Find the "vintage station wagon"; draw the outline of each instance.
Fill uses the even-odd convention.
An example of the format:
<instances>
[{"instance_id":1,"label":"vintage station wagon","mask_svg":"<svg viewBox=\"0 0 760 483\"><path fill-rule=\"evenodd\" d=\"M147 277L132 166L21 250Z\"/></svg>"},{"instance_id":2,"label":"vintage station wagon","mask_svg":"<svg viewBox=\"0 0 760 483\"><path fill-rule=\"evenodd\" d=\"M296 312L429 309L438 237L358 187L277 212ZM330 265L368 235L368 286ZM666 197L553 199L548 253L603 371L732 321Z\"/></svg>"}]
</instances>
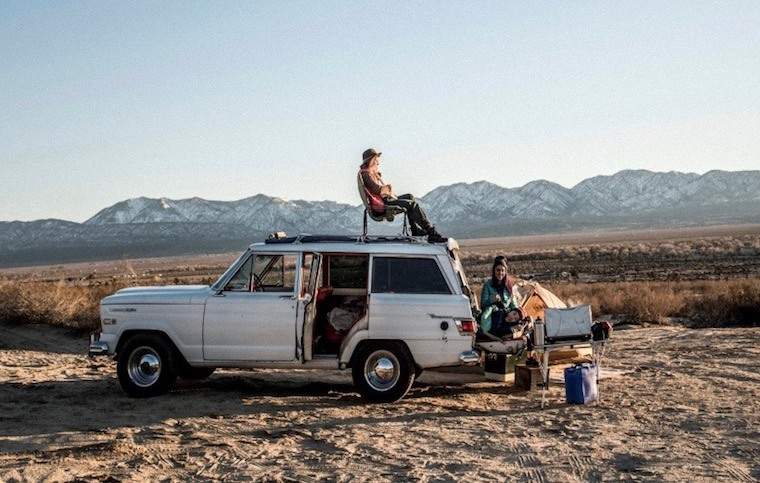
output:
<instances>
[{"instance_id":1,"label":"vintage station wagon","mask_svg":"<svg viewBox=\"0 0 760 483\"><path fill-rule=\"evenodd\" d=\"M468 283L459 260L457 243L453 238L442 244L430 244L408 237L277 236L251 245L212 286L135 287L121 290L101 301L101 331L91 337L90 355L110 355L117 359L117 372L122 387L130 396L145 397L166 393L176 378L204 378L218 368L298 368L351 370L356 387L363 397L372 401L394 401L403 397L423 369L477 363L479 355L472 350L476 327Z\"/></svg>"}]
</instances>

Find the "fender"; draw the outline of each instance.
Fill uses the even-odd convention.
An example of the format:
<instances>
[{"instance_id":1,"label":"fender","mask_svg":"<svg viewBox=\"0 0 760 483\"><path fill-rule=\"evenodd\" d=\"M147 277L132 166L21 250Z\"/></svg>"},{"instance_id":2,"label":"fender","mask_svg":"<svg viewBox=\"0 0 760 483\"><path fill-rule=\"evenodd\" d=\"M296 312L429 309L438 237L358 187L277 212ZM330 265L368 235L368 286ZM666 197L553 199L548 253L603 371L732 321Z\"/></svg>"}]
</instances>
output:
<instances>
[{"instance_id":1,"label":"fender","mask_svg":"<svg viewBox=\"0 0 760 483\"><path fill-rule=\"evenodd\" d=\"M167 337L185 360L190 363L199 362L203 362L202 345L202 340L184 340L171 325L162 321L154 320L149 321L130 321L126 322L120 327L115 338L115 344L116 354L118 358L118 351L125 342L125 333L130 333L149 332L160 333Z\"/></svg>"},{"instance_id":2,"label":"fender","mask_svg":"<svg viewBox=\"0 0 760 483\"><path fill-rule=\"evenodd\" d=\"M343 370L349 362L356 348L359 344L361 342L369 339L369 331L366 329L357 330L352 334L349 333L348 335L341 345L339 359L339 365Z\"/></svg>"}]
</instances>

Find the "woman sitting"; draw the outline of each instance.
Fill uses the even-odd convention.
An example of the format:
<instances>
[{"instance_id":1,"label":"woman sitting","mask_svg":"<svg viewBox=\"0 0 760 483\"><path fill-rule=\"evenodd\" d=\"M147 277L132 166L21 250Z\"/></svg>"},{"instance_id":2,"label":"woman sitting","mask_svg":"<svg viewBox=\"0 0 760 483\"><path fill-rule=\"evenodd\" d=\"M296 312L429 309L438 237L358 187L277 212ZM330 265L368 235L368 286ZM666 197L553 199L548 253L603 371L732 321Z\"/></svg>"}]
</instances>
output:
<instances>
[{"instance_id":1,"label":"woman sitting","mask_svg":"<svg viewBox=\"0 0 760 483\"><path fill-rule=\"evenodd\" d=\"M506 257L499 256L494 259L491 278L483 284L480 301L482 312L480 318L480 329L487 339L512 339L514 334L512 328L524 318L524 314L517 306L512 295L512 287L508 280Z\"/></svg>"},{"instance_id":2,"label":"woman sitting","mask_svg":"<svg viewBox=\"0 0 760 483\"><path fill-rule=\"evenodd\" d=\"M366 149L363 154L360 170L363 184L370 198L370 203L374 206L373 200L383 209L387 206L395 206L405 209L413 236L422 236L427 235L428 242L435 243L447 242L447 239L437 232L435 228L428 219L426 214L412 194L405 194L398 196L394 193L391 185L385 183L379 171L379 166L381 153L373 149Z\"/></svg>"}]
</instances>

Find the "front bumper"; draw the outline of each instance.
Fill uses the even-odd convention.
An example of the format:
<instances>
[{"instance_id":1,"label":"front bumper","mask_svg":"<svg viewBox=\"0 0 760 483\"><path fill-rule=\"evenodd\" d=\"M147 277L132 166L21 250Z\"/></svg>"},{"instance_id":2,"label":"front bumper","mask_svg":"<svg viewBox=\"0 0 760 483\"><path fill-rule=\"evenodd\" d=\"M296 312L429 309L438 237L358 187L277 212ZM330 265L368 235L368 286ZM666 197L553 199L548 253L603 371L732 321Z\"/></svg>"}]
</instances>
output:
<instances>
[{"instance_id":1,"label":"front bumper","mask_svg":"<svg viewBox=\"0 0 760 483\"><path fill-rule=\"evenodd\" d=\"M109 354L109 347L107 342L100 340L100 333L90 333L90 340L88 354L89 357L101 356Z\"/></svg>"},{"instance_id":2,"label":"front bumper","mask_svg":"<svg viewBox=\"0 0 760 483\"><path fill-rule=\"evenodd\" d=\"M459 358L460 362L464 365L475 365L479 364L480 360L480 355L477 351L470 350L460 353Z\"/></svg>"}]
</instances>

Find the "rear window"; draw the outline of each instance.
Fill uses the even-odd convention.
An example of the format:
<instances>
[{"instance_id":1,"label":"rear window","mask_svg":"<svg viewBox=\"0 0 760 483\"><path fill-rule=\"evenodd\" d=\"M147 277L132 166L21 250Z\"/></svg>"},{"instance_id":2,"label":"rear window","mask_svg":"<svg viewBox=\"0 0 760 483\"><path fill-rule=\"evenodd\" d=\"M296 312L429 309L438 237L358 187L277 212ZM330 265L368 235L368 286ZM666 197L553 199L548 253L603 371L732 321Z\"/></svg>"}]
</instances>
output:
<instances>
[{"instance_id":1,"label":"rear window","mask_svg":"<svg viewBox=\"0 0 760 483\"><path fill-rule=\"evenodd\" d=\"M372 293L449 294L451 292L435 260L427 258L405 258L375 257L373 263Z\"/></svg>"}]
</instances>

